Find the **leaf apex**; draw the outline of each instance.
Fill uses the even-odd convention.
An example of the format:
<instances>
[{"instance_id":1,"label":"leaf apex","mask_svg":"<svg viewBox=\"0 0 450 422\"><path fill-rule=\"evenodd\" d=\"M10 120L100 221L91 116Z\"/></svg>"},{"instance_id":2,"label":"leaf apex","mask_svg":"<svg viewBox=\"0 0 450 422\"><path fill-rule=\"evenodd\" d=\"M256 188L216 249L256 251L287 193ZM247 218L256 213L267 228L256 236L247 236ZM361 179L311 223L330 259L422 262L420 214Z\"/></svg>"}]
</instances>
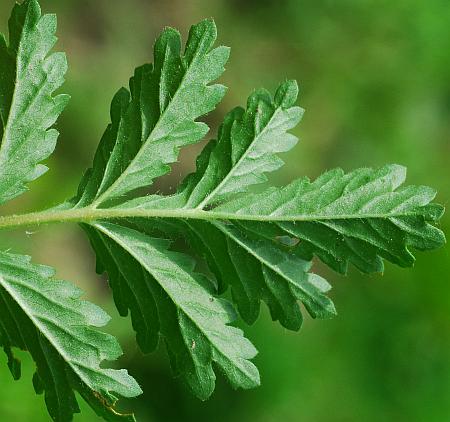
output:
<instances>
[{"instance_id":1,"label":"leaf apex","mask_svg":"<svg viewBox=\"0 0 450 422\"><path fill-rule=\"evenodd\" d=\"M284 108L288 108L293 106L296 102L298 98L299 90L298 84L296 80L287 80L280 85L276 92L275 97L275 102L277 106Z\"/></svg>"}]
</instances>

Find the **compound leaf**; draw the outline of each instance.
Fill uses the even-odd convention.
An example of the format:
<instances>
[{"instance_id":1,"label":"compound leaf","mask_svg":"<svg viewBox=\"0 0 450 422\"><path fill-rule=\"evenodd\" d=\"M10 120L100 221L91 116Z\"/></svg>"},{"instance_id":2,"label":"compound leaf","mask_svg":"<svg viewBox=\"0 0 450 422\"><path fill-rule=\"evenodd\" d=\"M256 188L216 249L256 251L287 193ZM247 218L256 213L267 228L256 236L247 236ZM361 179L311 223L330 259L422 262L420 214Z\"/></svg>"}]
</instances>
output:
<instances>
[{"instance_id":1,"label":"compound leaf","mask_svg":"<svg viewBox=\"0 0 450 422\"><path fill-rule=\"evenodd\" d=\"M114 100L111 111L112 121L101 142L91 171L87 173L72 204L82 214L83 207L90 216L84 225L96 253L100 272L107 271L118 309L123 316L130 312L140 348L146 352L154 350L161 336L165 339L175 372L181 374L192 390L201 398L209 397L214 386L213 362L221 367L234 386L249 387L259 383L256 370L249 361L256 353L240 333L227 325L232 319L216 295L223 295L230 286L232 299L243 321L251 324L258 318L261 301L267 304L273 318L289 329L298 330L302 323L301 302L313 318L329 318L337 312L327 294L331 285L311 271L314 255L336 270L345 273L350 262L364 272L383 271L383 258L402 266L413 265L412 249L430 249L440 246L446 239L435 225L442 213L442 207L431 203L435 192L425 187L399 188L406 176L401 166L387 166L378 170L360 169L346 175L340 170L329 171L313 182L302 178L285 187L264 189L259 193L249 193L252 188L267 181L267 174L280 168L283 163L278 154L290 150L298 141L290 132L302 118L303 110L297 106L298 87L295 81L283 82L273 96L264 89L255 91L248 99L246 109L238 107L226 115L216 140L210 141L197 159L197 170L183 181L174 195L143 195L135 189L149 186L154 179L168 172L168 164L176 161L180 147L199 140L206 132L206 127L194 120L213 108L223 95L223 87L206 85L220 75L229 52L221 48L208 52L216 35L212 21L204 21L192 29L185 56L179 56L179 36L172 30L166 30L155 45L155 65L139 68L130 83L131 93L121 89ZM186 256L170 251L167 241L181 238L189 243L189 254L205 260L214 279L200 276ZM220 328L221 338L227 338L233 332L243 354L228 350L222 353L210 334L214 329L208 323ZM198 61L187 59L193 40L201 40L205 36L208 41L201 47ZM195 79L188 77L191 67L174 65L180 61L197 69ZM191 306L207 310L201 317L192 312ZM206 95L204 90L212 87L216 94ZM206 98L200 108L197 96ZM180 92L190 92L189 98L181 96ZM227 356L226 366L218 356Z\"/></svg>"},{"instance_id":2,"label":"compound leaf","mask_svg":"<svg viewBox=\"0 0 450 422\"><path fill-rule=\"evenodd\" d=\"M249 98L247 111L236 109L227 115L219 133L219 141L210 141L198 159L196 172L185 179L177 193L171 196L153 195L134 199L118 206L125 214L145 216L145 210L167 212L170 222L155 221L153 229L188 238L193 251L205 258L218 283L219 292L223 292L231 285L233 297L241 316L248 323L254 322L259 314L259 302L266 301L274 318L287 328L299 329L302 318L296 301L301 300L314 317L331 317L335 312L334 307L324 294L329 288L326 282L310 271L312 257L317 256L337 272L346 273L349 262L364 272L383 272L383 258L401 266L411 266L414 262L413 249L425 250L437 248L446 241L443 234L435 225L444 210L441 206L431 203L435 195L434 190L421 186L399 187L405 182L406 170L399 165L390 165L377 170L363 168L348 174L339 169L327 172L312 183L306 178L298 180L283 188L269 188L260 193L243 193L252 185L263 182L266 172L276 169L280 162L276 154L294 144L294 138L287 131L301 114L298 107L292 106L297 94L297 85L289 81L280 86L274 100L266 93L257 92ZM261 104L260 95L273 107L264 120L269 128L275 108L284 118L274 125L277 130L262 129L255 119L255 104ZM277 282L273 282L273 269L277 262L283 262L284 272L275 271ZM148 222L140 227L146 231L153 224ZM297 115L296 119L288 119L287 115ZM269 255L274 262L266 260Z\"/></svg>"},{"instance_id":3,"label":"compound leaf","mask_svg":"<svg viewBox=\"0 0 450 422\"><path fill-rule=\"evenodd\" d=\"M413 250L429 250L443 245L445 236L436 226L445 209L433 202L435 191L425 186L403 186L407 170L395 164L376 169L363 168L346 174L340 169L328 171L313 182L305 177L280 188L255 188L268 180L267 175L284 165L278 154L291 150L298 140L290 131L300 122L304 110L297 106L298 87L296 81L284 81L273 96L263 88L252 93L245 109L239 106L227 114L216 139L209 142L197 160L197 170L183 181L175 194L142 196L143 189L170 171L170 165L176 162L181 148L200 141L210 129L205 123L197 121L213 110L222 99L227 88L213 82L222 74L230 53L227 47L213 48L217 35L215 23L209 18L192 27L183 53L180 34L172 28L165 29L154 45L154 63L137 68L127 88L119 89L111 104L111 122L101 140L91 169L86 172L74 199L51 210L23 216L0 217L1 228L21 226L28 222L77 221L82 225L96 253L98 273L107 272L118 312L125 317L129 312L139 345L144 352L153 352L162 339L166 345L175 374L180 376L197 396L206 400L214 390L216 375L214 368L220 369L235 389L259 386L259 372L251 361L256 355L256 349L232 323L238 318L233 305L247 324L256 322L262 301L266 303L273 318L289 329L298 330L302 323L301 303L313 318L329 318L337 312L327 295L331 285L311 270L315 256L338 272L345 273L350 263L364 272L382 272L385 260L405 267L414 264ZM51 268L32 264L29 257L0 252L0 344L6 353L10 370L16 380L20 377L20 363L13 353L13 347L29 351L38 367L32 382L37 393L44 393L50 416L56 421L68 421L79 411L75 391L105 420L134 420L133 416L118 414L114 408L117 397L134 397L142 391L125 370L104 369L101 362L118 358L122 351L114 338L95 329L106 324L108 317L98 308L80 299L81 292L66 282L54 280ZM26 191L28 183L47 171L41 163L52 153L59 133L52 127L68 101L68 95L53 95L63 82L67 66L64 53L49 54L55 43L56 18L52 15L42 15L37 0L25 0L14 7L9 24L9 42L0 34L0 205ZM187 241L188 251L178 252L180 238ZM233 304L220 297L230 288Z\"/></svg>"}]
</instances>

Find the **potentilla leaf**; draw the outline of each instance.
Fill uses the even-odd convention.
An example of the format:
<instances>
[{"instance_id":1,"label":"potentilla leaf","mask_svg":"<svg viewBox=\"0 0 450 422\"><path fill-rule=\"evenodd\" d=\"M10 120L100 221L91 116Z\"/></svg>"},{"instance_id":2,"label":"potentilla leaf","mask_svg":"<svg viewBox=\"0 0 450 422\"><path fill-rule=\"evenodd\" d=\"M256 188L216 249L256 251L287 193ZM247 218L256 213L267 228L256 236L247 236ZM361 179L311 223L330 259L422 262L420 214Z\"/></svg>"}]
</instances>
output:
<instances>
[{"instance_id":1,"label":"potentilla leaf","mask_svg":"<svg viewBox=\"0 0 450 422\"><path fill-rule=\"evenodd\" d=\"M259 385L259 372L250 361L257 353L256 349L243 335L242 331L228 324L235 320L236 315L231 304L224 300L216 297L214 287L208 279L195 271L195 263L189 256L169 250L170 242L159 238L153 238L130 228L111 223L100 222L89 226L85 226L98 257L98 270L107 272L117 305L122 315L126 315L130 309L134 328L137 333L137 340L143 352L149 352L155 349L161 336L164 340L167 346L175 374L180 375L195 394L202 399L208 398L214 390L215 376L212 365L214 363L218 366L235 388L251 388Z\"/></svg>"},{"instance_id":2,"label":"potentilla leaf","mask_svg":"<svg viewBox=\"0 0 450 422\"><path fill-rule=\"evenodd\" d=\"M315 255L337 272L346 273L349 262L364 272L382 272L384 268L383 259L402 266L411 266L414 262L413 249L426 250L437 248L445 242L444 234L434 225L442 215L443 207L431 203L435 196L434 190L423 186L401 187L406 177L405 167L390 165L375 170L365 168L346 174L340 169L329 171L313 182L306 178L300 179L285 187L264 189L261 193L243 193L250 187L266 179L265 173L275 169L280 162L276 154L294 144L292 135L286 132L295 121L287 118L290 112L299 116L299 108L292 106L297 94L296 84L288 81L281 85L273 100L265 93L266 104L280 105L277 110L286 118L272 130L262 129L255 119L254 104L259 104L260 90L249 98L247 111L236 109L227 115L219 133L219 142L211 141L197 159L197 171L187 177L176 194L169 196L154 195L135 198L116 207L127 214L145 216L145 209L171 218L164 220L139 222L140 230L187 238L194 253L203 257L217 280L220 294L230 285L234 301L241 316L248 323L255 322L261 301L267 302L273 318L289 329L299 329L302 320L297 301L302 301L313 317L328 318L335 313L334 306L324 294L330 288L320 289L327 283L311 272L311 261ZM274 271L277 261L283 263L284 272ZM265 120L270 125L272 114L268 113Z\"/></svg>"},{"instance_id":3,"label":"potentilla leaf","mask_svg":"<svg viewBox=\"0 0 450 422\"><path fill-rule=\"evenodd\" d=\"M66 58L63 53L48 54L55 43L56 17L52 15L42 15L37 0L26 0L21 5L15 4L9 23L9 43L7 43L4 36L0 33L0 136L1 140L0 153L0 204L16 197L27 190L26 183L36 179L46 172L47 168L39 163L48 157L54 150L59 133L52 127L69 100L69 96L61 94L53 96L54 91L62 85L67 68Z\"/></svg>"},{"instance_id":4,"label":"potentilla leaf","mask_svg":"<svg viewBox=\"0 0 450 422\"><path fill-rule=\"evenodd\" d=\"M273 320L277 320L286 328L293 330L300 330L303 319L298 302L303 303L313 318L332 318L336 313L334 305L325 294L331 287L323 278L311 272L312 262L302 259L288 247L276 241L270 233L266 238L262 231L238 222L206 221L190 219L182 220L166 220L154 224L141 220L135 223L141 231L161 231L177 236L183 236L187 239L192 250L204 258L218 281L218 291L223 293L230 285L233 299L241 316L246 323L253 324L259 316L260 304L262 300L268 305Z\"/></svg>"},{"instance_id":5,"label":"potentilla leaf","mask_svg":"<svg viewBox=\"0 0 450 422\"><path fill-rule=\"evenodd\" d=\"M219 202L233 194L246 191L249 186L268 181L265 173L272 172L280 168L284 163L276 154L287 151L294 147L298 139L287 131L298 125L304 110L295 105L298 94L298 87L296 81L285 81L278 89L274 97L267 91L263 89L257 90L249 97L246 110L238 107L231 111L226 117L219 131L218 141L211 142L204 150L197 163L197 172L185 180L185 189L188 196L186 207L203 209Z\"/></svg>"},{"instance_id":6,"label":"potentilla leaf","mask_svg":"<svg viewBox=\"0 0 450 422\"><path fill-rule=\"evenodd\" d=\"M413 249L426 250L438 247L445 242L444 234L435 226L444 208L431 202L436 193L426 186L402 188L406 172L402 166L387 166L377 170L363 168L347 174L340 170L329 171L314 181L304 178L280 188L254 188L268 181L267 175L283 166L280 154L293 148L299 139L291 132L301 119L304 110L297 106L298 88L296 81L284 81L273 95L263 89L256 90L248 99L246 108L236 107L227 114L215 140L209 142L197 159L197 169L182 182L175 194L142 196L143 189L170 171L170 164L177 162L180 148L201 140L210 128L197 120L214 109L224 96L225 86L211 83L222 74L229 55L227 47L212 48L217 36L213 20L205 20L192 27L183 54L179 32L171 28L164 30L154 46L154 63L137 68L127 88L120 89L111 103L111 122L102 138L91 169L86 173L73 200L50 211L81 223L97 255L98 273L107 272L117 308L123 317L130 313L139 346L144 353L154 351L162 338L167 345L173 369L197 396L204 399L211 395L215 382L214 364L221 369L234 387L250 388L259 384L259 373L251 361L257 352L240 330L230 325L236 317L232 305L219 297L230 289L233 304L244 321L251 325L259 317L261 302L266 302L273 319L288 329L299 330L303 320L301 305L315 318L329 318L337 313L328 295L330 284L312 271L315 256L338 272L345 273L350 263L364 272L383 271L383 259L402 266L410 266L414 263ZM3 84L1 133L7 133L9 121L5 117L9 98L15 98L10 84ZM1 64L4 75L10 75L15 64L10 55L3 53ZM185 239L189 250L181 254L171 249L171 241ZM19 365L7 349L11 371L17 375ZM36 9L36 2L26 1L16 12ZM9 151L4 141L2 151Z\"/></svg>"},{"instance_id":7,"label":"potentilla leaf","mask_svg":"<svg viewBox=\"0 0 450 422\"><path fill-rule=\"evenodd\" d=\"M296 81L284 81L273 95L261 88L248 97L246 108L236 107L226 115L216 140L209 141L198 158L196 171L185 178L174 195L143 195L144 189L170 171L170 165L176 162L181 148L200 141L210 128L199 120L213 110L222 99L227 88L213 82L221 76L230 53L227 47L212 48L218 35L213 20L207 19L192 27L183 53L179 31L167 27L155 43L153 63L137 68L127 88L119 89L111 104L111 121L102 137L92 165L83 178L75 198L50 210L22 215L0 216L0 229L54 222L77 222L84 228L97 255L97 272L107 274L116 305L122 317L130 314L138 345L144 353L154 351L163 339L174 371L201 400L213 393L218 368L235 388L252 388L260 384L259 372L252 362L258 351L234 323L239 314L248 325L257 321L262 301L267 304L272 318L290 330L299 330L303 322L302 305L313 318L330 318L337 313L327 294L332 286L312 270L315 257L342 274L351 263L363 272L382 272L385 260L404 267L414 264L414 250L431 250L445 243L445 236L436 226L445 208L433 202L436 191L424 186L404 186L406 169L395 164L377 169L363 168L346 174L339 169L329 171L313 181L303 177L283 187L262 187L270 174L284 165L279 155L292 149L299 140L291 132L302 118L303 110L297 106L298 88ZM100 416L107 420L134 420L133 415L121 415L114 409L117 398L140 395L140 387L125 370L104 369L103 362L117 359L122 353L116 339L96 329L105 325L109 318L99 308L80 299L81 292L71 284L53 279L53 269L32 264L29 257L0 252L0 345L4 348L13 378L21 378L20 363L12 351L15 347L29 352L38 366L32 382L37 393L44 393L50 415L57 422L68 422L79 410L75 395L77 391ZM64 53L49 54L56 41L56 18L52 15L42 15L37 0L26 0L14 7L9 24L9 41L0 34L0 205L26 191L28 183L47 171L41 163L52 153L59 133L52 127L68 101L67 95L53 95L63 82L67 66ZM220 297L229 293L231 303Z\"/></svg>"},{"instance_id":8,"label":"potentilla leaf","mask_svg":"<svg viewBox=\"0 0 450 422\"><path fill-rule=\"evenodd\" d=\"M415 260L412 250L432 250L445 244L445 235L434 225L443 214L443 206L431 203L437 193L433 189L423 186L413 186L401 187L406 177L406 169L398 165L389 165L378 169L363 168L346 174L340 169L332 170L326 173L313 182L306 178L300 179L281 189L271 188L259 194L243 196L215 208L214 212L234 215L239 220L250 220L255 219L266 222L274 222L287 235L299 240L297 251L304 259L311 259L314 254L338 272L345 273L350 262L363 272L383 272L383 258L395 264L405 267L412 266Z\"/></svg>"},{"instance_id":9,"label":"potentilla leaf","mask_svg":"<svg viewBox=\"0 0 450 422\"><path fill-rule=\"evenodd\" d=\"M102 362L116 360L122 353L120 347L115 338L94 328L104 326L110 319L101 309L90 303L80 299L82 292L70 283L53 279L54 270L45 266L32 264L29 257L0 252L0 344L4 349L8 357L8 365L15 379L20 379L20 363L13 355L12 348L18 348L29 352L36 363L37 369L33 382L37 393L44 393L48 410L53 420L60 422L71 420L74 413L80 413L75 396L76 390L104 420L134 420L133 415L120 415L114 408L118 397L133 397L141 394L140 388L134 379L124 370L106 369L100 366Z\"/></svg>"},{"instance_id":10,"label":"potentilla leaf","mask_svg":"<svg viewBox=\"0 0 450 422\"><path fill-rule=\"evenodd\" d=\"M130 92L122 88L114 98L111 109L111 118L112 122L106 130L94 160L93 168L87 174L80 190L79 206L90 204L97 206L118 198L141 187L149 186L155 178L166 174L170 169L169 164L177 161L180 147L197 142L202 139L209 129L205 123L195 121L200 117L212 111L224 96L226 88L221 85L207 85L222 74L229 55L229 50L226 46L211 49L218 35L214 21L207 19L192 27L190 31L184 54L181 54L181 41L179 33L175 29L167 28L157 40L154 47L154 64L139 67L130 81Z\"/></svg>"}]
</instances>

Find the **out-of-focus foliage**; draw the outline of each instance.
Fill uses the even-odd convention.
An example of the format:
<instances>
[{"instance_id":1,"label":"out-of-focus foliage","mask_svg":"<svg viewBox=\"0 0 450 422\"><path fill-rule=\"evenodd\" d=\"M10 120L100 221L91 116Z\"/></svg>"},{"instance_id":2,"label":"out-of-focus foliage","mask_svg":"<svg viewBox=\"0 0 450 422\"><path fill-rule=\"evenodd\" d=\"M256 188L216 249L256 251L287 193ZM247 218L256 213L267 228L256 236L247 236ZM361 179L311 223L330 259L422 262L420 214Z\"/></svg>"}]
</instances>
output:
<instances>
[{"instance_id":1,"label":"out-of-focus foliage","mask_svg":"<svg viewBox=\"0 0 450 422\"><path fill-rule=\"evenodd\" d=\"M109 118L109 103L118 85L125 85L131 70L149 58L154 38L166 24L187 30L191 23L213 15L220 29L220 42L234 47L223 83L231 87L219 109L207 118L212 127L223 118L223 114L253 89L262 86L273 88L281 73L301 82L302 104L307 110L303 122L294 133L302 138L275 182L282 183L300 174L316 177L321 169L339 166L348 169L394 162L408 166L410 183L425 183L439 190L438 202L447 204L450 193L448 161L450 147L450 5L444 0L357 1L239 0L154 1L132 0L125 2L74 0L41 0L44 10L58 13L61 41L58 48L67 52L70 65L65 89L73 98L57 127L63 133L49 166L52 170L33 185L34 190L10 204L9 211L49 205L45 190L52 189L55 201L66 199L76 188L80 171L86 167ZM339 305L339 318L325 322L306 323L300 333L284 333L271 324L266 311L249 333L261 354L255 359L261 371L263 387L251 392L233 392L222 379L215 395L206 403L199 402L170 377L170 367L163 353L142 361L128 331L128 322L117 318L111 330L119 334L128 357L124 363L143 386L148 401L139 402L137 415L144 421L228 421L231 408L234 421L280 421L442 421L450 419L450 287L447 280L450 268L448 248L422 256L413 269L401 270L388 265L384 276L363 277L353 270L350 278L336 281L332 296ZM93 277L93 258L79 234L54 227L41 233L1 234L0 247L3 251L12 244L15 253L20 247L40 262L65 268L57 277L78 281L110 309L110 299L102 281ZM39 398L34 397L31 383L13 383L0 356L1 419L33 422L48 420ZM197 147L184 154L183 163L156 188L169 191L180 177L193 169ZM13 0L0 2L0 16L8 16ZM90 411L84 409L79 421L98 420ZM25 378L30 378L32 365L23 355ZM441 228L446 232L450 225L449 216L443 218ZM28 397L19 408L15 405L17 397Z\"/></svg>"}]
</instances>

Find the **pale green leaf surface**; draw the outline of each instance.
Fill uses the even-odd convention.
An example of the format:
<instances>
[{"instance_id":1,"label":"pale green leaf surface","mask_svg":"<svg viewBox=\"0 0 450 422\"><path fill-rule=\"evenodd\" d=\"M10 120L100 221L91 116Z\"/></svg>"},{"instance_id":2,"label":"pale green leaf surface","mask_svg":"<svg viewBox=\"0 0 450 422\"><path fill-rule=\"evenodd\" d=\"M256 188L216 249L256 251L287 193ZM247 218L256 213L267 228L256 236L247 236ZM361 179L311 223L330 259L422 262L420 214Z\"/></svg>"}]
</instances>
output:
<instances>
[{"instance_id":1,"label":"pale green leaf surface","mask_svg":"<svg viewBox=\"0 0 450 422\"><path fill-rule=\"evenodd\" d=\"M348 263L352 263L364 272L382 272L384 268L382 258L404 267L411 266L415 260L411 249L428 250L442 246L445 242L444 233L433 225L442 215L443 206L431 203L435 196L435 190L424 186L413 186L401 187L406 177L406 168L396 165L390 165L377 169L363 168L347 174L339 169L329 171L313 182L306 178L300 179L283 188L271 188L261 193L235 199L218 207L214 211L234 214L239 219L245 220L255 216L272 221L288 235L300 240L296 250L306 259L311 259L314 254L335 270L343 273L347 271Z\"/></svg>"},{"instance_id":2,"label":"pale green leaf surface","mask_svg":"<svg viewBox=\"0 0 450 422\"><path fill-rule=\"evenodd\" d=\"M184 54L181 54L181 40L178 31L167 27L154 45L154 65L145 65L137 69L134 76L130 81L130 93L125 88L119 91L113 101L111 109L112 122L106 130L94 160L93 167L88 173L80 191L79 206L93 203L97 206L120 197L141 187L149 186L155 178L166 174L170 169L169 164L177 161L180 147L197 142L202 139L209 129L205 123L195 121L196 119L212 111L225 95L225 87L221 85L207 85L222 74L229 55L229 48L219 47L211 50L217 36L216 26L212 20L204 20L191 28Z\"/></svg>"},{"instance_id":3,"label":"pale green leaf surface","mask_svg":"<svg viewBox=\"0 0 450 422\"><path fill-rule=\"evenodd\" d=\"M215 108L225 94L226 87L212 83L222 74L230 52L225 46L212 49L218 33L213 20L205 20L192 27L183 53L179 32L167 27L154 45L154 63L137 68L128 88L119 90L111 104L111 123L106 129L90 170L84 175L76 198L51 210L16 216L0 216L1 229L59 221L81 222L97 255L98 273L107 272L117 308L122 316L130 314L140 348L148 353L164 340L174 370L197 396L205 400L213 392L216 378L214 367L221 370L234 387L251 388L259 385L259 372L251 361L257 350L232 323L237 317L232 304L219 297L230 288L232 300L245 322L251 324L258 318L261 302L266 302L272 317L288 329L298 330L302 324L301 302L312 317L327 318L335 314L334 305L326 295L331 285L311 270L314 256L343 274L351 263L364 272L383 271L383 259L405 267L414 264L413 249L428 250L441 246L446 238L436 226L444 207L432 203L436 192L425 186L401 187L406 175L404 167L393 165L374 170L365 168L346 174L340 169L329 171L314 181L303 177L282 188L251 190L284 164L278 155L291 149L298 141L291 131L302 118L303 110L295 105L299 91L296 81L284 81L273 96L264 89L256 90L248 99L246 108L237 107L227 114L217 136L198 157L196 172L187 177L174 195L141 196L142 188L148 188L155 179L168 173L182 147L200 141L210 129L199 120ZM113 337L93 329L104 325L108 317L95 306L80 300L80 292L68 283L54 280L51 268L31 264L29 258L0 252L0 344L4 347L13 377L20 378L20 365L11 348L29 350L38 367L33 383L37 393L45 393L48 410L55 421L68 421L79 410L73 391L78 391L98 414L108 420L133 419L114 412L115 397L130 397L141 393L138 384L124 371L102 368L102 361L116 359L122 351ZM48 54L55 43L56 18L52 15L42 16L37 0L27 0L15 6L9 24L9 41L0 35L0 205L26 191L26 184L43 174L47 168L41 164L53 151L59 133L52 128L69 97L54 94L63 81L67 66L63 53ZM173 240L186 239L190 252L176 252ZM210 268L200 275L201 258Z\"/></svg>"},{"instance_id":4,"label":"pale green leaf surface","mask_svg":"<svg viewBox=\"0 0 450 422\"><path fill-rule=\"evenodd\" d=\"M296 81L288 81L280 85L274 97L264 89L257 90L249 97L246 110L238 107L231 111L226 117L219 131L218 141L211 142L199 157L197 165L197 172L188 178L185 183L185 188L189 196L185 207L190 208L204 208L214 204L238 192L246 191L249 186L265 182L267 178L265 174L279 169L283 164L277 153L289 151L297 142L297 138L288 131L297 125L302 117L303 111L300 107L294 106L298 95L298 87Z\"/></svg>"},{"instance_id":5,"label":"pale green leaf surface","mask_svg":"<svg viewBox=\"0 0 450 422\"><path fill-rule=\"evenodd\" d=\"M150 185L155 178L167 173L169 164L177 160L179 147L198 140L207 132L179 132L169 129L193 125L200 112L190 113L196 106L195 95L191 93L192 101L185 99L183 113L169 111L176 101L177 90L196 91L199 85L188 78L176 78L177 73L171 65L179 60L179 37L171 30L166 30L155 45L155 65L139 68L131 82L131 95L122 89L114 99L111 111L112 121L101 142L92 169L80 186L75 208L101 215L99 221L113 220L114 224L93 222L91 217L85 226L97 255L99 272L108 272L116 304L122 316L130 312L140 348L145 351L154 350L161 335L166 340L175 372L181 373L193 391L203 399L211 394L214 383L211 362L222 365L215 357L216 347L206 333L210 329L201 319L193 324L189 307L177 295L202 298L215 293L222 295L230 288L233 301L242 319L250 324L257 320L261 302L266 303L273 318L289 329L298 330L302 323L301 302L314 318L329 318L336 313L334 305L326 295L331 285L311 271L313 257L317 256L336 271L345 272L350 262L365 272L383 271L383 258L402 266L413 265L412 249L432 249L444 243L444 236L433 224L440 218L441 208L433 204L434 192L426 187L397 188L405 181L404 169L399 166L387 166L379 170L361 169L346 175L340 170L328 172L315 181L300 179L285 187L265 189L260 193L248 193L252 188L267 181L267 174L279 169L284 164L278 154L290 150L298 141L291 131L300 121L304 110L295 105L299 89L295 81L284 81L273 96L264 89L255 91L248 99L246 109L238 107L227 114L215 140L209 142L197 160L197 170L183 181L175 194L141 196L134 189ZM167 248L167 239L187 239L191 255L205 260L215 280L211 283L194 271L194 266ZM216 53L208 65L215 77L203 67L203 87L220 74L228 54ZM225 369L221 366L234 385L246 387L256 385L256 377L247 375L233 381L234 367ZM163 273L183 285L184 290L174 291ZM238 367L253 355L248 353L238 359L233 354L232 364ZM193 354L186 333L192 334L198 352ZM205 96L209 110L220 98ZM204 28L212 28L210 21L203 21ZM163 95L174 88L173 95ZM190 292L207 292L193 296ZM195 26L191 33L199 33Z\"/></svg>"},{"instance_id":6,"label":"pale green leaf surface","mask_svg":"<svg viewBox=\"0 0 450 422\"><path fill-rule=\"evenodd\" d=\"M0 204L16 197L27 190L26 183L34 180L46 172L47 168L39 163L48 157L54 150L59 132L52 128L70 98L62 94L53 96L54 91L62 85L67 67L66 59L63 53L48 54L55 43L56 18L53 14L42 16L38 2L34 0L26 0L21 5L15 4L9 23L9 44L0 33L0 136L1 140L0 153Z\"/></svg>"},{"instance_id":7,"label":"pale green leaf surface","mask_svg":"<svg viewBox=\"0 0 450 422\"><path fill-rule=\"evenodd\" d=\"M265 301L269 307L274 320L278 320L287 328L298 330L303 322L298 302L303 301L313 317L328 318L336 313L332 302L310 280L319 277L308 273L312 263L303 260L270 239L264 239L257 235L253 235L241 225L230 225L220 221L208 222L191 219L171 226L188 237L194 247L207 261L210 268L220 283L219 292L225 291L227 285L231 285L233 297L240 314L246 322L253 323L259 314L260 301ZM187 178L177 194L171 197L152 196L138 199L123 205L132 208L147 207L151 209L205 207L234 193L243 192L248 186L266 181L265 174L280 167L283 163L276 153L288 150L294 146L298 139L287 132L300 120L302 110L294 105L298 94L297 82L288 81L280 85L274 97L264 90L258 90L248 98L247 110L237 108L228 114L220 130L219 142L211 142L200 156L197 163L197 172ZM144 231L149 225L144 223L139 226ZM159 221L156 226L162 228Z\"/></svg>"},{"instance_id":8,"label":"pale green leaf surface","mask_svg":"<svg viewBox=\"0 0 450 422\"><path fill-rule=\"evenodd\" d=\"M121 349L115 338L96 329L106 324L109 318L101 309L90 303L80 299L82 292L70 283L53 279L54 269L40 265L31 264L29 257L0 252L0 344L6 352L9 360L9 367L15 379L20 378L20 363L13 355L11 348L15 347L29 352L36 363L37 369L33 382L37 393L45 392L45 399L49 413L54 420L59 422L71 420L73 414L79 412L74 392L78 391L97 413L107 420L135 420L131 415L121 415L114 410L114 404L118 397L133 397L141 393L140 388L132 377L124 370L106 369L100 366L102 362L115 360L122 354Z\"/></svg>"},{"instance_id":9,"label":"pale green leaf surface","mask_svg":"<svg viewBox=\"0 0 450 422\"><path fill-rule=\"evenodd\" d=\"M259 304L262 299L268 304L273 317L289 328L298 329L302 323L296 300L301 299L313 316L329 317L336 311L320 290L307 281L309 276L317 279L314 274L307 274L311 266L309 262L315 255L335 270L345 274L350 262L364 272L383 272L383 258L402 266L411 266L414 261L411 249L433 249L443 244L445 240L443 233L433 225L442 214L442 206L431 204L436 192L424 186L399 188L405 182L406 170L398 165L386 166L378 170L360 169L348 174L338 169L326 173L312 183L306 178L298 180L283 188L269 188L258 194L238 194L265 179L264 173L270 170L269 162L278 163L277 152L286 148L292 135L284 132L284 147L277 147L280 133L269 130L262 138L257 131L238 130L247 119L243 110L237 109L227 115L219 133L219 142L210 142L197 160L197 172L188 176L176 194L171 196L154 195L135 199L120 205L119 209L150 210L165 210L179 215L169 224L154 223L155 228L162 230L169 228L189 239L193 249L206 259L219 284L219 291L223 292L231 284L233 298L242 317L248 323L254 322L259 314ZM276 275L279 281L275 283L269 278L271 265L264 259L264 254L274 250L292 265L292 255L297 260L304 259L303 264L287 274ZM292 106L297 92L295 83L285 81L277 92L291 93L282 104ZM314 305L298 290L288 290L280 279L292 287L305 282L315 297ZM261 165L254 165L259 159L250 160L245 151L252 150L263 151ZM254 117L254 107L260 94L256 93L249 98L247 114ZM251 176L238 169L247 162ZM291 247L280 245L279 239L285 236ZM238 135L244 132L248 135L244 143ZM221 189L230 193L235 195L220 195ZM245 174L242 178L230 176L234 174ZM255 120L248 127L257 127ZM233 160L232 155L244 158ZM268 111L265 121L270 122ZM280 125L285 131L289 126ZM282 97L277 93L275 99ZM183 222L183 210L186 218Z\"/></svg>"},{"instance_id":10,"label":"pale green leaf surface","mask_svg":"<svg viewBox=\"0 0 450 422\"><path fill-rule=\"evenodd\" d=\"M215 377L212 364L216 364L235 388L251 388L259 385L259 375L257 369L250 361L257 353L253 345L243 336L242 331L229 325L236 317L231 304L215 296L214 288L205 277L195 272L193 260L186 255L169 250L170 242L163 239L153 238L132 229L115 224L98 222L92 226L86 226L92 244L97 253L100 272L107 271L118 309L123 316L130 310L139 345L144 352L154 351L161 336L168 348L173 368L176 374L181 375L191 389L199 398L206 399L214 391Z\"/></svg>"},{"instance_id":11,"label":"pale green leaf surface","mask_svg":"<svg viewBox=\"0 0 450 422\"><path fill-rule=\"evenodd\" d=\"M154 226L150 223L142 220L135 224L143 231L160 231L186 237L192 249L205 259L218 282L218 291L223 293L230 285L233 299L242 318L249 324L254 323L259 315L260 302L264 301L269 307L273 320L278 320L286 329L299 330L303 321L298 302L302 302L314 318L330 318L336 314L333 303L325 294L331 287L325 280L311 272L311 262L301 259L288 248L271 238L264 237L261 232L255 232L238 223L211 222L191 219L185 220L159 220Z\"/></svg>"}]
</instances>

